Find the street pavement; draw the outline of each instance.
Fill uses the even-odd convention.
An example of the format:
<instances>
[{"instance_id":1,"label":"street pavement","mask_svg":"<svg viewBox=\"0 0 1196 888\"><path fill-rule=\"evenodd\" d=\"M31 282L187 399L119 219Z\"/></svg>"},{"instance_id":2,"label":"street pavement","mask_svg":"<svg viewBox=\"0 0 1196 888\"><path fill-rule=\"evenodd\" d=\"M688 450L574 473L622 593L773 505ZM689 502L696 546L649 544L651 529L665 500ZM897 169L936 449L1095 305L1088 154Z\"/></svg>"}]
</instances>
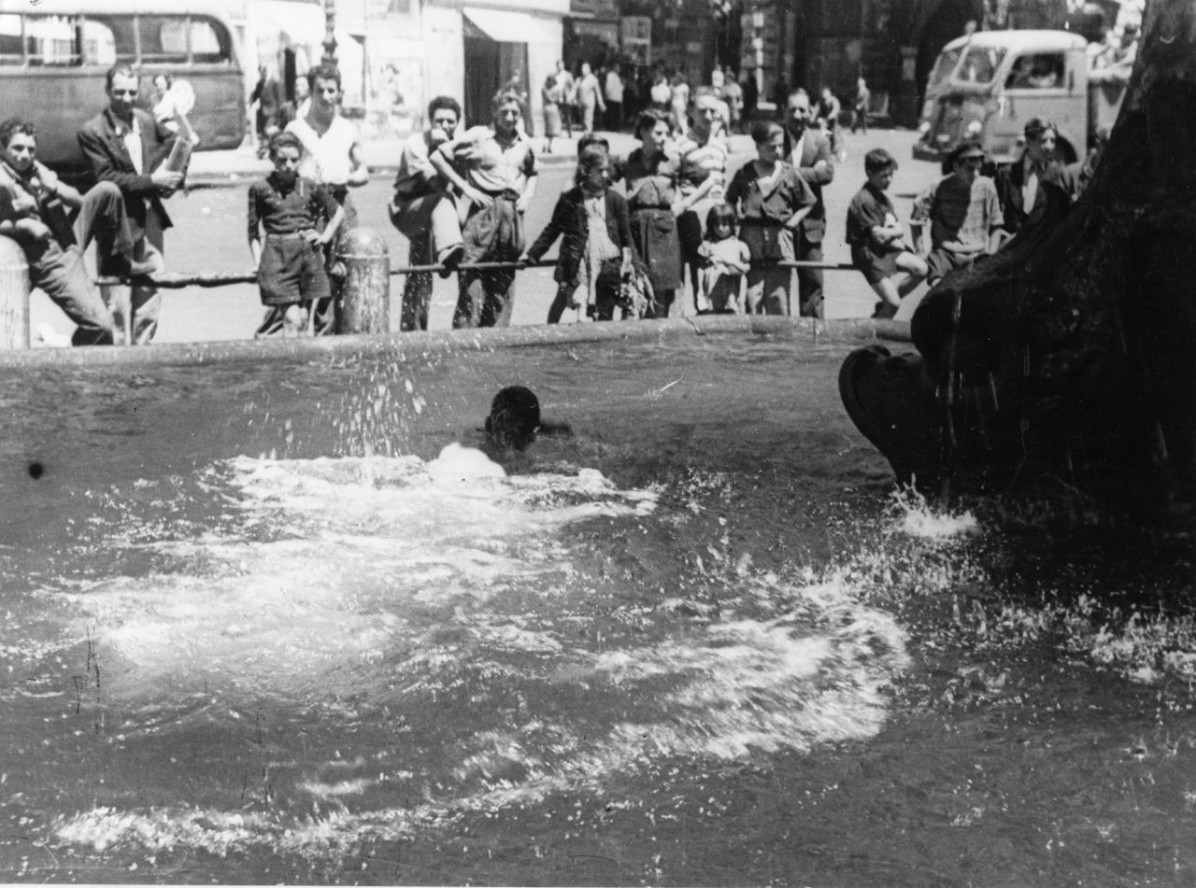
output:
<instances>
[{"instance_id":1,"label":"street pavement","mask_svg":"<svg viewBox=\"0 0 1196 888\"><path fill-rule=\"evenodd\" d=\"M251 260L246 239L246 196L249 183L269 172L270 165L247 146L232 151L200 152L194 156L189 175L189 192L174 196L167 204L175 225L166 235L166 258L170 272L251 272ZM850 252L843 238L847 204L864 182L863 155L874 147L884 147L901 163L889 192L902 218L908 220L911 198L939 175L937 165L910 159L914 133L900 130L872 130L868 135L844 133L845 160L838 163L834 182L823 190L828 209L828 233L824 251L828 262L850 262ZM255 285L234 285L208 289L162 290L164 302L157 342L196 342L251 338L263 312ZM353 192L361 224L382 235L388 244L392 268L406 264L407 242L389 223L385 209L399 155L399 141L391 139L364 143L365 160L373 173L370 184ZM556 139L551 154L541 154L542 170L536 196L525 220L529 242L546 226L559 193L571 186L576 157L576 140ZM828 318L868 317L877 298L857 272L825 271L826 314ZM551 267L520 272L512 324L543 324L555 291ZM72 324L38 291L30 304L34 346L41 347L70 335ZM429 329L449 330L456 299L456 280L435 279ZM735 136L729 168L733 171L754 157L754 147L747 136ZM614 152L625 157L638 143L628 134L601 133L610 140ZM391 328L396 330L404 278L391 277ZM915 304L908 299L898 318L906 318ZM589 323L570 311L563 321ZM39 330L48 334L40 342Z\"/></svg>"}]
</instances>

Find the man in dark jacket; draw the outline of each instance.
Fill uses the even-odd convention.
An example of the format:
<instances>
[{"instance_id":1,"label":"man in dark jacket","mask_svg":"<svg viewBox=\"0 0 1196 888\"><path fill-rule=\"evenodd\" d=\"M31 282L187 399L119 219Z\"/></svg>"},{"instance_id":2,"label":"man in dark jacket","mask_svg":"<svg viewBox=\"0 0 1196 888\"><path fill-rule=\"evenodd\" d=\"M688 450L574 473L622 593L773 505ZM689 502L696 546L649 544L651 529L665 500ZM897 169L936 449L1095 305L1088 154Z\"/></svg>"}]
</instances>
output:
<instances>
[{"instance_id":1,"label":"man in dark jacket","mask_svg":"<svg viewBox=\"0 0 1196 888\"><path fill-rule=\"evenodd\" d=\"M160 271L164 242L164 230L172 225L160 199L170 196L182 182L182 173L169 170L162 162L169 151L173 136L147 112L134 107L139 94L139 75L132 67L122 64L111 69L106 76L109 107L85 123L78 133L78 141L95 181L111 181L119 188L123 197L134 245L132 258L138 262L156 262ZM156 333L162 300L152 283L140 282L132 286L128 300L113 304L111 294L104 288L103 297L112 309L116 322L126 330L128 344L148 344ZM98 266L101 276L118 275L128 269L119 263L120 252L116 245L117 232L103 228L96 232Z\"/></svg>"},{"instance_id":2,"label":"man in dark jacket","mask_svg":"<svg viewBox=\"0 0 1196 888\"><path fill-rule=\"evenodd\" d=\"M823 258L822 244L826 228L826 210L822 194L822 186L830 184L834 177L834 159L828 138L808 125L812 122L810 98L804 89L798 88L788 95L783 121L786 132L784 159L794 167L810 187L816 198L816 205L802 221L795 242L795 258L799 261L821 262ZM801 317L824 318L822 269L803 268L798 270Z\"/></svg>"},{"instance_id":3,"label":"man in dark jacket","mask_svg":"<svg viewBox=\"0 0 1196 888\"><path fill-rule=\"evenodd\" d=\"M259 66L259 77L249 101L257 104L255 120L259 143L258 156L263 158L267 155L270 138L286 124L280 118L285 97L285 93L282 85L266 66Z\"/></svg>"}]
</instances>

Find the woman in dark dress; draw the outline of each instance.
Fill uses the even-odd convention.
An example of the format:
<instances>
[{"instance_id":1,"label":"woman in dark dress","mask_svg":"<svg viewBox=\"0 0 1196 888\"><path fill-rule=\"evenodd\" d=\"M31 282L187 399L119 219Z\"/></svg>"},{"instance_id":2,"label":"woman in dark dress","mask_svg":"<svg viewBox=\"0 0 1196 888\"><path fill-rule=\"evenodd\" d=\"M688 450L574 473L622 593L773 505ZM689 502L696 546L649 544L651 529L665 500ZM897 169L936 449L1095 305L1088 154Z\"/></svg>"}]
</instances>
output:
<instances>
[{"instance_id":1,"label":"woman in dark dress","mask_svg":"<svg viewBox=\"0 0 1196 888\"><path fill-rule=\"evenodd\" d=\"M637 121L635 134L641 141L641 147L634 150L629 156L623 173L627 191L632 239L639 257L647 267L654 294L654 307L649 316L667 317L681 281L681 253L676 216L690 207L692 201L681 197L678 187L680 159L669 150L670 122L667 114L653 109L641 113Z\"/></svg>"}]
</instances>

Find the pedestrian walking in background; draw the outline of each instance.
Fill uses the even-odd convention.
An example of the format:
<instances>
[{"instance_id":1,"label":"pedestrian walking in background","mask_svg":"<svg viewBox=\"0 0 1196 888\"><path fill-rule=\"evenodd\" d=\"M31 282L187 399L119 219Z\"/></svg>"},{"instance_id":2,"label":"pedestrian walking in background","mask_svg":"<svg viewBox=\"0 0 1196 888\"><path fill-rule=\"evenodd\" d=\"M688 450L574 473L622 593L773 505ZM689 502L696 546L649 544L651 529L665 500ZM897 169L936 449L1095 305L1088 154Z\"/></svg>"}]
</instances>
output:
<instances>
[{"instance_id":1,"label":"pedestrian walking in background","mask_svg":"<svg viewBox=\"0 0 1196 888\"><path fill-rule=\"evenodd\" d=\"M689 128L688 116L690 96L690 88L679 72L672 76L670 91L670 109L675 134L680 137L688 134Z\"/></svg>"},{"instance_id":2,"label":"pedestrian walking in background","mask_svg":"<svg viewBox=\"0 0 1196 888\"><path fill-rule=\"evenodd\" d=\"M621 132L624 125L624 103L625 85L620 73L619 65L617 63L612 65L605 78L604 89L606 109L606 128L613 132Z\"/></svg>"},{"instance_id":3,"label":"pedestrian walking in background","mask_svg":"<svg viewBox=\"0 0 1196 888\"><path fill-rule=\"evenodd\" d=\"M759 86L757 82L755 70L745 70L741 75L741 84L743 92L743 119L745 128L749 127L757 111L759 98Z\"/></svg>"},{"instance_id":4,"label":"pedestrian walking in background","mask_svg":"<svg viewBox=\"0 0 1196 888\"><path fill-rule=\"evenodd\" d=\"M649 92L652 108L667 114L669 113L672 93L667 77L663 71L657 71L654 76L654 80Z\"/></svg>"},{"instance_id":5,"label":"pedestrian walking in background","mask_svg":"<svg viewBox=\"0 0 1196 888\"><path fill-rule=\"evenodd\" d=\"M750 269L751 254L747 245L736 236L736 212L724 202L711 208L706 219L706 236L699 252L705 263L701 272L701 290L700 305L705 306L698 313L743 313L743 279Z\"/></svg>"},{"instance_id":6,"label":"pedestrian walking in background","mask_svg":"<svg viewBox=\"0 0 1196 888\"><path fill-rule=\"evenodd\" d=\"M556 296L550 307L547 320L549 324L558 324L566 307L577 309L583 304L576 299L577 290L584 284L586 315L602 322L612 320L619 297L621 280L632 275L632 248L627 202L620 194L610 188L612 168L609 151L600 144L593 143L583 148L579 155L575 186L562 194L558 200L549 223L527 252L522 261L537 263L560 237L562 241L554 278L558 285Z\"/></svg>"},{"instance_id":7,"label":"pedestrian walking in background","mask_svg":"<svg viewBox=\"0 0 1196 888\"><path fill-rule=\"evenodd\" d=\"M556 65L555 81L557 88L558 105L566 137L571 138L574 123L573 114L573 107L575 100L575 80L562 60L557 60Z\"/></svg>"},{"instance_id":8,"label":"pedestrian walking in background","mask_svg":"<svg viewBox=\"0 0 1196 888\"><path fill-rule=\"evenodd\" d=\"M463 232L465 247L463 265L487 262L515 262L522 256L524 247L524 214L534 196L539 171L535 153L528 139L518 132L523 107L518 95L503 92L493 102L493 129L475 127L440 146L431 159L436 168L468 202ZM508 326L515 296L515 269L465 269L460 273L458 302L453 320L453 328ZM460 162L464 176L456 168Z\"/></svg>"},{"instance_id":9,"label":"pedestrian walking in background","mask_svg":"<svg viewBox=\"0 0 1196 888\"><path fill-rule=\"evenodd\" d=\"M681 161L670 149L670 120L665 112L651 108L637 118L635 133L641 144L627 158L624 173L629 208L631 236L640 260L646 265L654 296L649 316L667 318L681 282L681 250L676 216L685 211L692 202L682 198L678 188Z\"/></svg>"},{"instance_id":10,"label":"pedestrian walking in background","mask_svg":"<svg viewBox=\"0 0 1196 888\"><path fill-rule=\"evenodd\" d=\"M866 136L868 111L871 99L871 94L864 77L860 76L857 81L857 85L852 107L851 131L853 135L859 128Z\"/></svg>"},{"instance_id":11,"label":"pedestrian walking in background","mask_svg":"<svg viewBox=\"0 0 1196 888\"><path fill-rule=\"evenodd\" d=\"M816 118L829 141L832 154L841 161L838 131L839 119L841 111L841 103L828 86L823 86L816 108Z\"/></svg>"},{"instance_id":12,"label":"pedestrian walking in background","mask_svg":"<svg viewBox=\"0 0 1196 888\"><path fill-rule=\"evenodd\" d=\"M880 298L873 313L873 318L891 318L896 312L902 299L913 291L928 275L928 265L905 241L905 232L886 193L898 165L895 159L884 149L874 149L865 156L866 183L852 199L848 207L846 227L846 241L850 245L853 264Z\"/></svg>"},{"instance_id":13,"label":"pedestrian walking in background","mask_svg":"<svg viewBox=\"0 0 1196 888\"><path fill-rule=\"evenodd\" d=\"M285 336L300 334L308 325L308 307L331 298L330 284L325 271L323 249L335 236L344 217L344 210L321 185L298 174L303 146L297 135L282 131L271 138L269 150L274 170L269 176L251 185L248 196L248 241L255 265L261 300L268 310L254 337L259 338L280 332Z\"/></svg>"},{"instance_id":14,"label":"pedestrian walking in background","mask_svg":"<svg viewBox=\"0 0 1196 888\"><path fill-rule=\"evenodd\" d=\"M560 136L562 128L561 101L561 89L554 75L548 75L542 90L542 101L546 143L545 144L545 153L551 154L554 139Z\"/></svg>"},{"instance_id":15,"label":"pedestrian walking in background","mask_svg":"<svg viewBox=\"0 0 1196 888\"><path fill-rule=\"evenodd\" d=\"M587 135L594 132L595 117L598 110L605 114L606 107L601 88L598 78L594 75L588 63L583 63L581 69L581 78L578 84L578 99L582 113L583 132Z\"/></svg>"},{"instance_id":16,"label":"pedestrian walking in background","mask_svg":"<svg viewBox=\"0 0 1196 888\"><path fill-rule=\"evenodd\" d=\"M736 78L732 70L728 65L724 77L723 96L729 110L729 134L741 133L741 123L743 114L744 96L742 87Z\"/></svg>"},{"instance_id":17,"label":"pedestrian walking in background","mask_svg":"<svg viewBox=\"0 0 1196 888\"><path fill-rule=\"evenodd\" d=\"M270 139L288 122L280 120L285 97L283 87L269 66L263 65L259 67L259 75L249 101L256 105L255 114L255 124L258 143L258 157L265 157L268 152Z\"/></svg>"},{"instance_id":18,"label":"pedestrian walking in background","mask_svg":"<svg viewBox=\"0 0 1196 888\"><path fill-rule=\"evenodd\" d=\"M795 259L795 240L800 225L817 203L814 193L799 172L785 161L785 131L778 123L758 120L752 127L752 137L759 155L736 173L727 189L727 203L736 210L741 221L740 237L749 247L752 264L747 276L747 310L752 313L790 315L789 301L791 270L776 263Z\"/></svg>"}]
</instances>

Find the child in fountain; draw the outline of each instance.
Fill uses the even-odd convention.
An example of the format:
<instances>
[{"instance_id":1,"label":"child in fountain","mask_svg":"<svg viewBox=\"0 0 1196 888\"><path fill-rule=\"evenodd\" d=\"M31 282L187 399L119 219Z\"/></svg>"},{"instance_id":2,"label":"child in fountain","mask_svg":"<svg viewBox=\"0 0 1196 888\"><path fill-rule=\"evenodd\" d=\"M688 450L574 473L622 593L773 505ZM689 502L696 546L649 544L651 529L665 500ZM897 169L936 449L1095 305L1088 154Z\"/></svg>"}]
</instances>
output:
<instances>
[{"instance_id":1,"label":"child in fountain","mask_svg":"<svg viewBox=\"0 0 1196 888\"><path fill-rule=\"evenodd\" d=\"M700 272L700 292L699 299L700 313L741 313L743 309L742 291L744 278L750 267L750 252L748 246L736 236L736 219L734 210L725 203L712 206L706 219L706 238L697 252L706 262Z\"/></svg>"},{"instance_id":2,"label":"child in fountain","mask_svg":"<svg viewBox=\"0 0 1196 888\"><path fill-rule=\"evenodd\" d=\"M255 264L262 303L269 309L256 333L257 338L280 332L285 336L299 335L307 326L307 309L312 303L330 297L330 287L324 264L322 247L334 238L344 216L344 210L321 185L298 175L298 166L304 150L299 137L289 132L281 132L271 137L269 149L274 171L266 178L250 186L248 205L248 237ZM264 244L258 228L265 231Z\"/></svg>"}]
</instances>

